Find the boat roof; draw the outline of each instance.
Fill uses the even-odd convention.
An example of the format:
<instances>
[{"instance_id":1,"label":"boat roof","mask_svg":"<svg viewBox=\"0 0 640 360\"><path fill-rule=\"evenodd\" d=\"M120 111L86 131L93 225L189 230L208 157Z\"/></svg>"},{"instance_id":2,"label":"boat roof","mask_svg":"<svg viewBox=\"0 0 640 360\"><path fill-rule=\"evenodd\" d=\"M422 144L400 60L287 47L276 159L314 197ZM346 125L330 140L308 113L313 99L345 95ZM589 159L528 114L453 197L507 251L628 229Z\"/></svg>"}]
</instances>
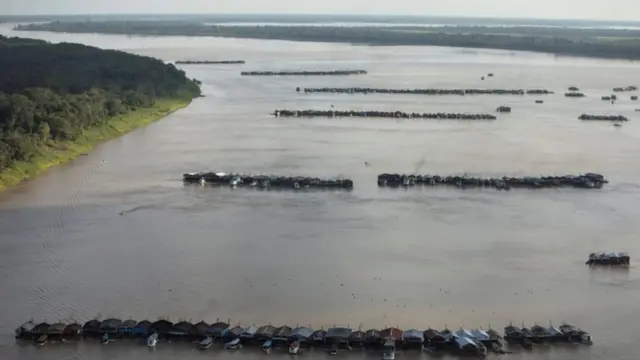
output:
<instances>
[{"instance_id":1,"label":"boat roof","mask_svg":"<svg viewBox=\"0 0 640 360\"><path fill-rule=\"evenodd\" d=\"M564 333L558 328L558 327L551 325L548 330L552 335L560 335Z\"/></svg>"},{"instance_id":2,"label":"boat roof","mask_svg":"<svg viewBox=\"0 0 640 360\"><path fill-rule=\"evenodd\" d=\"M199 323L194 324L194 327L199 329L206 330L210 325L204 321L197 322Z\"/></svg>"},{"instance_id":3,"label":"boat roof","mask_svg":"<svg viewBox=\"0 0 640 360\"><path fill-rule=\"evenodd\" d=\"M381 333L379 330L374 329L370 329L365 332L365 336L368 337L375 338L379 338Z\"/></svg>"},{"instance_id":4,"label":"boat roof","mask_svg":"<svg viewBox=\"0 0 640 360\"><path fill-rule=\"evenodd\" d=\"M32 321L27 321L18 328L23 330L24 331L29 332L37 325Z\"/></svg>"},{"instance_id":5,"label":"boat roof","mask_svg":"<svg viewBox=\"0 0 640 360\"><path fill-rule=\"evenodd\" d=\"M51 333L62 333L66 327L66 324L64 323L59 322L53 324L48 328L48 332Z\"/></svg>"},{"instance_id":6,"label":"boat roof","mask_svg":"<svg viewBox=\"0 0 640 360\"><path fill-rule=\"evenodd\" d=\"M354 331L351 333L349 338L351 339L358 340L363 340L365 337L365 333L362 331L357 330L359 331Z\"/></svg>"},{"instance_id":7,"label":"boat roof","mask_svg":"<svg viewBox=\"0 0 640 360\"><path fill-rule=\"evenodd\" d=\"M272 341L273 340L269 339L265 341L262 346L264 347L266 346L270 346L272 345Z\"/></svg>"},{"instance_id":8,"label":"boat roof","mask_svg":"<svg viewBox=\"0 0 640 360\"><path fill-rule=\"evenodd\" d=\"M259 329L258 326L254 325L252 325L244 329L243 334L250 335L254 335L258 330Z\"/></svg>"},{"instance_id":9,"label":"boat roof","mask_svg":"<svg viewBox=\"0 0 640 360\"><path fill-rule=\"evenodd\" d=\"M110 318L105 320L104 320L100 326L100 328L117 328L122 322L122 320L120 319L114 318Z\"/></svg>"},{"instance_id":10,"label":"boat roof","mask_svg":"<svg viewBox=\"0 0 640 360\"><path fill-rule=\"evenodd\" d=\"M472 333L468 330L462 328L455 332L454 331L454 335L460 337L466 337L471 339L474 337Z\"/></svg>"},{"instance_id":11,"label":"boat roof","mask_svg":"<svg viewBox=\"0 0 640 360\"><path fill-rule=\"evenodd\" d=\"M261 326L257 331L256 334L264 335L268 336L272 336L274 333L276 329L274 326L270 325L263 325L265 326Z\"/></svg>"},{"instance_id":12,"label":"boat roof","mask_svg":"<svg viewBox=\"0 0 640 360\"><path fill-rule=\"evenodd\" d=\"M153 329L164 333L171 331L173 327L173 323L170 321L162 319L161 319L152 323L149 327L149 329Z\"/></svg>"},{"instance_id":13,"label":"boat roof","mask_svg":"<svg viewBox=\"0 0 640 360\"><path fill-rule=\"evenodd\" d=\"M193 324L191 322L185 321L181 321L175 324L174 323L173 329L176 330L183 332L188 332L193 328Z\"/></svg>"},{"instance_id":14,"label":"boat roof","mask_svg":"<svg viewBox=\"0 0 640 360\"><path fill-rule=\"evenodd\" d=\"M240 326L236 326L232 328L228 331L231 333L238 336L242 334L244 332L244 328Z\"/></svg>"},{"instance_id":15,"label":"boat roof","mask_svg":"<svg viewBox=\"0 0 640 360\"><path fill-rule=\"evenodd\" d=\"M83 326L77 323L70 323L72 324L67 324L64 329L63 332L67 333L72 332L76 332L80 330L81 330L82 327Z\"/></svg>"},{"instance_id":16,"label":"boat roof","mask_svg":"<svg viewBox=\"0 0 640 360\"><path fill-rule=\"evenodd\" d=\"M326 337L327 331L323 330L324 329L320 329L315 331L311 334L311 337L316 338L322 338Z\"/></svg>"},{"instance_id":17,"label":"boat roof","mask_svg":"<svg viewBox=\"0 0 640 360\"><path fill-rule=\"evenodd\" d=\"M398 328L392 327L384 329L381 333L381 337L386 338L391 338L400 339L402 336L402 330Z\"/></svg>"},{"instance_id":18,"label":"boat roof","mask_svg":"<svg viewBox=\"0 0 640 360\"><path fill-rule=\"evenodd\" d=\"M83 330L98 330L102 322L96 319L92 319L94 320L87 321L83 326Z\"/></svg>"},{"instance_id":19,"label":"boat roof","mask_svg":"<svg viewBox=\"0 0 640 360\"><path fill-rule=\"evenodd\" d=\"M409 339L424 339L424 335L423 331L415 329L411 329L409 330L405 330L402 334L402 338Z\"/></svg>"},{"instance_id":20,"label":"boat roof","mask_svg":"<svg viewBox=\"0 0 640 360\"><path fill-rule=\"evenodd\" d=\"M437 337L445 338L444 337L439 331L430 328L424 331L424 336L429 339Z\"/></svg>"},{"instance_id":21,"label":"boat roof","mask_svg":"<svg viewBox=\"0 0 640 360\"><path fill-rule=\"evenodd\" d=\"M489 340L490 338L489 334L483 330L481 329L472 329L471 332L475 340Z\"/></svg>"},{"instance_id":22,"label":"boat roof","mask_svg":"<svg viewBox=\"0 0 640 360\"><path fill-rule=\"evenodd\" d=\"M50 326L51 325L46 322L43 322L38 324L33 328L34 333L35 332L46 332Z\"/></svg>"},{"instance_id":23,"label":"boat roof","mask_svg":"<svg viewBox=\"0 0 640 360\"><path fill-rule=\"evenodd\" d=\"M329 328L326 335L324 336L327 338L333 338L348 339L352 332L351 329L342 327L336 327L332 328Z\"/></svg>"},{"instance_id":24,"label":"boat roof","mask_svg":"<svg viewBox=\"0 0 640 360\"><path fill-rule=\"evenodd\" d=\"M307 338L311 336L314 332L313 328L307 327L297 327L291 331L291 336L302 338Z\"/></svg>"},{"instance_id":25,"label":"boat roof","mask_svg":"<svg viewBox=\"0 0 640 360\"><path fill-rule=\"evenodd\" d=\"M282 326L275 329L274 334L274 336L281 337L288 337L292 332L292 328L288 326Z\"/></svg>"},{"instance_id":26,"label":"boat roof","mask_svg":"<svg viewBox=\"0 0 640 360\"><path fill-rule=\"evenodd\" d=\"M470 346L477 347L477 344L471 339L467 337L455 337L454 341L455 341L457 345L461 348Z\"/></svg>"},{"instance_id":27,"label":"boat roof","mask_svg":"<svg viewBox=\"0 0 640 360\"><path fill-rule=\"evenodd\" d=\"M128 319L129 320L124 320L120 325L120 327L135 327L138 322L136 320Z\"/></svg>"},{"instance_id":28,"label":"boat roof","mask_svg":"<svg viewBox=\"0 0 640 360\"><path fill-rule=\"evenodd\" d=\"M152 323L150 321L146 320L143 320L139 322L135 325L135 328L146 330L147 329L151 326Z\"/></svg>"}]
</instances>

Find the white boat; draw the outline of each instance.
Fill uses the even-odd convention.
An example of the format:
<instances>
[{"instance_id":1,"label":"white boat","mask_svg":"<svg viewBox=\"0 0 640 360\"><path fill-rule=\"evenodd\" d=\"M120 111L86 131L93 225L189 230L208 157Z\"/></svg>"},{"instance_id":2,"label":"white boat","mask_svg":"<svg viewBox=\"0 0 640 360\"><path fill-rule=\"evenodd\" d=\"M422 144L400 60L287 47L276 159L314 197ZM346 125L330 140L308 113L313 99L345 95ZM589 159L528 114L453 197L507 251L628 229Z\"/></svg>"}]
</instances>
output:
<instances>
[{"instance_id":1,"label":"white boat","mask_svg":"<svg viewBox=\"0 0 640 360\"><path fill-rule=\"evenodd\" d=\"M299 341L295 341L289 345L289 349L288 351L290 355L294 355L299 354L300 348L300 343Z\"/></svg>"},{"instance_id":2,"label":"white boat","mask_svg":"<svg viewBox=\"0 0 640 360\"><path fill-rule=\"evenodd\" d=\"M227 350L242 348L242 346L239 338L236 338L226 343L225 344L225 349L229 349Z\"/></svg>"},{"instance_id":3,"label":"white boat","mask_svg":"<svg viewBox=\"0 0 640 360\"><path fill-rule=\"evenodd\" d=\"M270 354L272 349L273 345L271 340L267 340L262 344L261 349L263 351L267 354Z\"/></svg>"},{"instance_id":4,"label":"white boat","mask_svg":"<svg viewBox=\"0 0 640 360\"><path fill-rule=\"evenodd\" d=\"M383 360L395 360L395 354L396 350L395 345L395 341L393 340L386 340L383 346L383 350L382 357Z\"/></svg>"},{"instance_id":5,"label":"white boat","mask_svg":"<svg viewBox=\"0 0 640 360\"><path fill-rule=\"evenodd\" d=\"M108 344L111 340L106 332L101 338L100 341L100 343L104 345Z\"/></svg>"},{"instance_id":6,"label":"white boat","mask_svg":"<svg viewBox=\"0 0 640 360\"><path fill-rule=\"evenodd\" d=\"M205 349L210 348L213 344L213 339L211 336L207 336L207 337L198 343L199 348L201 349Z\"/></svg>"},{"instance_id":7,"label":"white boat","mask_svg":"<svg viewBox=\"0 0 640 360\"><path fill-rule=\"evenodd\" d=\"M156 333L152 333L147 339L147 346L150 347L154 347L157 345L158 339L158 334Z\"/></svg>"}]
</instances>

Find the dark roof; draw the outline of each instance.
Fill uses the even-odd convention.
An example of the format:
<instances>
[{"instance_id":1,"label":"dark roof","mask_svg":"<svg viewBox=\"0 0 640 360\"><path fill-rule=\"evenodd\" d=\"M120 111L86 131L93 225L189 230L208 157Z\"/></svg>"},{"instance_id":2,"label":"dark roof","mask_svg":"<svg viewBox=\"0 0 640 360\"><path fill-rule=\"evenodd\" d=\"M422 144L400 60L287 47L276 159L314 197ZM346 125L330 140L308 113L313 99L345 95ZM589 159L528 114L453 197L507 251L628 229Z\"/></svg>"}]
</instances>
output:
<instances>
[{"instance_id":1,"label":"dark roof","mask_svg":"<svg viewBox=\"0 0 640 360\"><path fill-rule=\"evenodd\" d=\"M44 322L37 324L33 329L32 331L35 333L46 333L50 326L48 323Z\"/></svg>"},{"instance_id":2,"label":"dark roof","mask_svg":"<svg viewBox=\"0 0 640 360\"><path fill-rule=\"evenodd\" d=\"M66 326L66 324L59 322L51 325L50 326L47 331L48 334L61 334L64 330Z\"/></svg>"},{"instance_id":3,"label":"dark roof","mask_svg":"<svg viewBox=\"0 0 640 360\"><path fill-rule=\"evenodd\" d=\"M189 333L191 334L198 335L204 335L209 327L209 326L210 325L203 321L201 321L197 323L190 329Z\"/></svg>"},{"instance_id":4,"label":"dark roof","mask_svg":"<svg viewBox=\"0 0 640 360\"><path fill-rule=\"evenodd\" d=\"M329 328L325 337L326 338L328 339L333 338L344 339L348 339L352 332L349 328L336 327L334 328Z\"/></svg>"},{"instance_id":5,"label":"dark roof","mask_svg":"<svg viewBox=\"0 0 640 360\"><path fill-rule=\"evenodd\" d=\"M105 320L104 320L100 326L100 329L104 329L106 328L113 329L117 329L122 322L122 320L115 318L110 318Z\"/></svg>"},{"instance_id":6,"label":"dark roof","mask_svg":"<svg viewBox=\"0 0 640 360\"><path fill-rule=\"evenodd\" d=\"M292 328L288 326L282 326L276 329L275 328L274 336L279 337L288 337L292 332Z\"/></svg>"},{"instance_id":7,"label":"dark roof","mask_svg":"<svg viewBox=\"0 0 640 360\"><path fill-rule=\"evenodd\" d=\"M230 333L236 336L240 336L244 331L244 328L240 326L235 326L229 330Z\"/></svg>"},{"instance_id":8,"label":"dark roof","mask_svg":"<svg viewBox=\"0 0 640 360\"><path fill-rule=\"evenodd\" d=\"M143 320L139 322L135 325L135 328L144 330L146 331L152 324L150 321L146 320Z\"/></svg>"},{"instance_id":9,"label":"dark roof","mask_svg":"<svg viewBox=\"0 0 640 360\"><path fill-rule=\"evenodd\" d=\"M274 326L270 325L264 325L266 326L261 326L256 333L256 335L263 336L272 336L274 333L276 329Z\"/></svg>"},{"instance_id":10,"label":"dark roof","mask_svg":"<svg viewBox=\"0 0 640 360\"><path fill-rule=\"evenodd\" d=\"M401 329L391 327L393 328L388 328L383 330L381 333L381 337L384 338L388 338L401 339L403 331Z\"/></svg>"},{"instance_id":11,"label":"dark roof","mask_svg":"<svg viewBox=\"0 0 640 360\"><path fill-rule=\"evenodd\" d=\"M21 330L25 332L31 332L36 325L33 321L29 321L27 322L26 322L19 327L18 330Z\"/></svg>"},{"instance_id":12,"label":"dark roof","mask_svg":"<svg viewBox=\"0 0 640 360\"><path fill-rule=\"evenodd\" d=\"M327 331L321 329L313 332L310 337L314 339L323 339L326 337Z\"/></svg>"},{"instance_id":13,"label":"dark roof","mask_svg":"<svg viewBox=\"0 0 640 360\"><path fill-rule=\"evenodd\" d=\"M360 341L364 340L365 336L365 333L361 331L355 331L353 332L352 332L349 338L351 340Z\"/></svg>"},{"instance_id":14,"label":"dark roof","mask_svg":"<svg viewBox=\"0 0 640 360\"><path fill-rule=\"evenodd\" d=\"M207 329L207 333L212 333L217 335L222 334L225 330L229 328L229 324L225 322L217 322L213 324Z\"/></svg>"},{"instance_id":15,"label":"dark roof","mask_svg":"<svg viewBox=\"0 0 640 360\"><path fill-rule=\"evenodd\" d=\"M432 329L426 329L428 330L424 331L424 337L427 339L441 338L444 339L444 337L439 331Z\"/></svg>"},{"instance_id":16,"label":"dark roof","mask_svg":"<svg viewBox=\"0 0 640 360\"><path fill-rule=\"evenodd\" d=\"M148 330L157 331L158 333L165 334L169 333L172 329L173 327L173 323L167 320L162 319L157 321L156 321L149 326Z\"/></svg>"},{"instance_id":17,"label":"dark roof","mask_svg":"<svg viewBox=\"0 0 640 360\"><path fill-rule=\"evenodd\" d=\"M191 322L185 321L181 321L173 325L173 330L176 331L187 333L193 328L193 324Z\"/></svg>"},{"instance_id":18,"label":"dark roof","mask_svg":"<svg viewBox=\"0 0 640 360\"><path fill-rule=\"evenodd\" d=\"M82 327L80 324L76 323L71 323L66 326L63 331L64 334L76 334L80 332L82 328Z\"/></svg>"},{"instance_id":19,"label":"dark roof","mask_svg":"<svg viewBox=\"0 0 640 360\"><path fill-rule=\"evenodd\" d=\"M368 338L373 338L377 339L381 337L381 332L378 330L374 329L370 329L365 332L365 337Z\"/></svg>"},{"instance_id":20,"label":"dark roof","mask_svg":"<svg viewBox=\"0 0 640 360\"><path fill-rule=\"evenodd\" d=\"M122 328L133 328L139 323L135 320L129 319L124 321L120 324L121 329Z\"/></svg>"},{"instance_id":21,"label":"dark roof","mask_svg":"<svg viewBox=\"0 0 640 360\"><path fill-rule=\"evenodd\" d=\"M101 324L101 321L95 319L93 320L88 321L82 326L83 331L98 331L99 328Z\"/></svg>"}]
</instances>

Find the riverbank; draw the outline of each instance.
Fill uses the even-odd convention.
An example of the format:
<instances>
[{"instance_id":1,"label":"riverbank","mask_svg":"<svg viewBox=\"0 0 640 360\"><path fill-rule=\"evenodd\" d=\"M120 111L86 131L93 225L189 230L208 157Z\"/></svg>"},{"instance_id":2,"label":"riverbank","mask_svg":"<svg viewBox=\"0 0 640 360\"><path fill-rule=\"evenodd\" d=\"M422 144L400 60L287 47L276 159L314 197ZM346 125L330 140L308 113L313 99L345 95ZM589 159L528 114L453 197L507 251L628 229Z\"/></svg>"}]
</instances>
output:
<instances>
[{"instance_id":1,"label":"riverbank","mask_svg":"<svg viewBox=\"0 0 640 360\"><path fill-rule=\"evenodd\" d=\"M98 144L111 140L161 119L174 112L188 106L192 100L186 99L158 99L152 107L144 108L112 118L106 124L90 128L84 131L82 135L73 141L49 141L46 146L40 148L37 155L29 162L17 161L0 173L0 192L24 181L32 179L54 166L66 163L89 151Z\"/></svg>"}]
</instances>

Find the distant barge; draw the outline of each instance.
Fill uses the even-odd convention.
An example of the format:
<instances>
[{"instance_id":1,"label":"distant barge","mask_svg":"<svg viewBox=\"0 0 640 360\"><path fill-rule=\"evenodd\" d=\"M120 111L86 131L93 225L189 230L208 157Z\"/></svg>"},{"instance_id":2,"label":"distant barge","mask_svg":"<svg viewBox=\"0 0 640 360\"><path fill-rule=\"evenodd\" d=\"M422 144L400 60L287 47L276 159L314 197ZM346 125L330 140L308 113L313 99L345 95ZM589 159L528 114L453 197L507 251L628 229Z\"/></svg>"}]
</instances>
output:
<instances>
[{"instance_id":1,"label":"distant barge","mask_svg":"<svg viewBox=\"0 0 640 360\"><path fill-rule=\"evenodd\" d=\"M354 330L348 327L337 327L315 330L310 327L300 326L295 327L266 325L262 326L251 325L247 326L232 325L230 320L226 322L218 320L212 324L202 321L195 323L188 321L180 321L176 323L163 319L152 322L147 320L139 321L128 319L109 318L102 321L94 319L82 324L76 323L66 324L28 321L15 330L16 339L31 341L42 347L48 341L77 341L81 339L99 339L102 345L117 339L147 339L147 346L155 347L158 342L165 340L198 342L198 347L205 350L217 342L227 349L236 349L244 345L254 345L269 353L272 348L295 348L297 354L298 348L324 348L334 353L355 348L367 348L383 350L385 352L395 352L396 347L408 350L425 350L431 352L450 352L463 355L487 356L487 348L499 353L504 353L505 342L529 347L536 343L548 343L559 342L592 344L591 336L586 332L567 324L557 327L553 326L545 327L536 325L530 328L509 326L505 327L503 336L491 329L485 331L480 328L470 330L461 328L457 331L428 329L424 331L416 329L403 330L393 327L384 329Z\"/></svg>"},{"instance_id":2,"label":"distant barge","mask_svg":"<svg viewBox=\"0 0 640 360\"><path fill-rule=\"evenodd\" d=\"M618 253L590 253L588 260L584 263L590 266L600 265L611 266L628 266L630 263L630 258L629 254L624 252Z\"/></svg>"},{"instance_id":3,"label":"distant barge","mask_svg":"<svg viewBox=\"0 0 640 360\"><path fill-rule=\"evenodd\" d=\"M216 61L206 60L201 61L193 60L180 60L175 62L177 64L245 64L245 60L220 60Z\"/></svg>"},{"instance_id":4,"label":"distant barge","mask_svg":"<svg viewBox=\"0 0 640 360\"><path fill-rule=\"evenodd\" d=\"M413 112L409 113L400 111L380 111L376 110L360 111L348 110L344 111L332 110L294 110L283 109L277 110L272 113L275 117L295 117L302 118L325 117L357 117L380 118L395 118L418 119L456 120L495 120L498 118L491 114L457 113L421 113Z\"/></svg>"},{"instance_id":5,"label":"distant barge","mask_svg":"<svg viewBox=\"0 0 640 360\"><path fill-rule=\"evenodd\" d=\"M332 70L330 71L253 71L241 72L241 76L339 76L362 75L367 74L367 71L363 70Z\"/></svg>"},{"instance_id":6,"label":"distant barge","mask_svg":"<svg viewBox=\"0 0 640 360\"><path fill-rule=\"evenodd\" d=\"M541 188L570 187L592 189L600 188L608 182L602 175L593 173L575 176L571 175L561 176L525 177L512 177L486 178L462 176L417 175L395 174L384 173L378 176L378 186L383 187L410 187L420 185L443 185L454 186L460 188L476 188L481 187L494 188L500 190L508 190L513 187L526 188Z\"/></svg>"},{"instance_id":7,"label":"distant barge","mask_svg":"<svg viewBox=\"0 0 640 360\"><path fill-rule=\"evenodd\" d=\"M553 94L553 92L545 89L456 89L425 88L421 89L397 89L375 88L347 87L349 88L325 87L320 88L304 88L303 93L324 93L347 94L401 94L424 95L457 95L461 96L468 95L543 95ZM295 91L299 92L302 90L298 87Z\"/></svg>"},{"instance_id":8,"label":"distant barge","mask_svg":"<svg viewBox=\"0 0 640 360\"><path fill-rule=\"evenodd\" d=\"M189 173L183 174L183 181L189 183L195 183L219 185L224 185L234 187L251 187L268 189L271 188L296 189L304 189L308 188L321 189L352 189L354 185L352 179L337 178L339 179L325 179L314 177L302 177L300 176L292 177L272 175L251 175L216 172L201 172L199 173Z\"/></svg>"}]
</instances>

